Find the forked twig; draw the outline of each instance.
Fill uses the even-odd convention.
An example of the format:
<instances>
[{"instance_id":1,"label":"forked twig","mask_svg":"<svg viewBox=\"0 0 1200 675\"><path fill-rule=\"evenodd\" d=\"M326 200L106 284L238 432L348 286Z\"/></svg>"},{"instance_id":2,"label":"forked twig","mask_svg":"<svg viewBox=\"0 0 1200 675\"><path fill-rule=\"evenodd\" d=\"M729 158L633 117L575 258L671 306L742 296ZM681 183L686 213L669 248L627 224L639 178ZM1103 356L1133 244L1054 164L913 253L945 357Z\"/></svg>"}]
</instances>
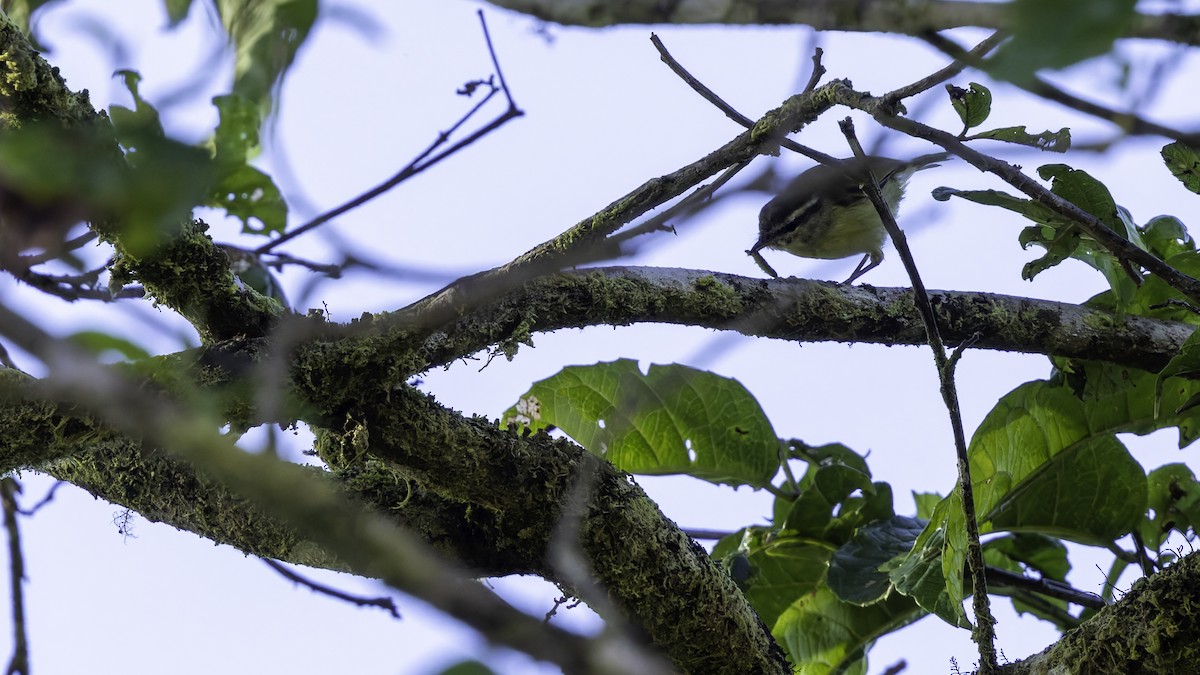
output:
<instances>
[{"instance_id":1,"label":"forked twig","mask_svg":"<svg viewBox=\"0 0 1200 675\"><path fill-rule=\"evenodd\" d=\"M380 196L406 180L437 164L495 130L510 120L524 115L511 96L498 62L482 10L478 10L485 40L495 69L495 76L499 83L498 87L489 80L482 82L492 87L489 93L447 130L440 132L434 142L392 177L377 186L313 219L254 250L254 254L261 255L270 251L276 247ZM437 154L432 153L449 141L450 137L483 107L497 93L503 93L508 103L507 109L495 119Z\"/></svg>"}]
</instances>

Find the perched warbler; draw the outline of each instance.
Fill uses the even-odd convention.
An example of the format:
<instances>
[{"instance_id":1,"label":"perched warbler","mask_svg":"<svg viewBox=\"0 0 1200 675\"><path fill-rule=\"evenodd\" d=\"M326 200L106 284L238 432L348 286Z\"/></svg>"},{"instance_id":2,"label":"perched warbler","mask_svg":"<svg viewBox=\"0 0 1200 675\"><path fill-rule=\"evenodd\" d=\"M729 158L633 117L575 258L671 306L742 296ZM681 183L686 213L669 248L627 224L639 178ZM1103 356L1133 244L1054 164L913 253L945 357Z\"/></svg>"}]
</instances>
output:
<instances>
[{"instance_id":1,"label":"perched warbler","mask_svg":"<svg viewBox=\"0 0 1200 675\"><path fill-rule=\"evenodd\" d=\"M866 254L845 283L850 283L881 263L884 257L882 247L886 237L886 231L876 209L868 199L861 186L868 179L863 160L844 159L850 172L860 177L858 182L839 169L819 164L801 173L777 196L769 201L760 211L758 240L747 252L766 273L773 277L779 277L758 251L764 248L780 250L805 258L839 259L858 254ZM878 181L882 196L894 215L903 196L906 184L912 174L949 157L948 153L934 153L903 161L874 155L865 160Z\"/></svg>"}]
</instances>

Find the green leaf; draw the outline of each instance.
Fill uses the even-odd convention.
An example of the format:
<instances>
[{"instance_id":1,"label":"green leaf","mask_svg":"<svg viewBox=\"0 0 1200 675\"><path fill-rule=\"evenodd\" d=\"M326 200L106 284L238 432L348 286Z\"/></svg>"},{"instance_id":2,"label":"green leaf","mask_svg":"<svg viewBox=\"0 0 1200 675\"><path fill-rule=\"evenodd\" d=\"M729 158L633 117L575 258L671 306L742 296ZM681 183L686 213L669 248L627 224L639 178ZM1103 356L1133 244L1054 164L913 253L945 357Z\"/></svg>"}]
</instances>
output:
<instances>
[{"instance_id":1,"label":"green leaf","mask_svg":"<svg viewBox=\"0 0 1200 675\"><path fill-rule=\"evenodd\" d=\"M175 28L185 20L192 4L192 0L163 0L165 9L168 16L168 27Z\"/></svg>"},{"instance_id":2,"label":"green leaf","mask_svg":"<svg viewBox=\"0 0 1200 675\"><path fill-rule=\"evenodd\" d=\"M963 578L966 544L966 528L958 490L935 506L927 525L917 538L908 554L902 558L895 559L883 566L895 588L901 593L912 598L923 609L938 616L951 625L966 628L971 626L963 610L964 588Z\"/></svg>"},{"instance_id":3,"label":"green leaf","mask_svg":"<svg viewBox=\"0 0 1200 675\"><path fill-rule=\"evenodd\" d=\"M1200 525L1200 483L1187 465L1180 463L1171 463L1151 471L1147 480L1149 496L1148 505L1155 515L1144 522L1139 530L1146 545L1153 550L1158 550L1171 530L1186 533Z\"/></svg>"},{"instance_id":4,"label":"green leaf","mask_svg":"<svg viewBox=\"0 0 1200 675\"><path fill-rule=\"evenodd\" d=\"M1071 568L1066 547L1056 538L1035 533L1016 533L989 540L985 546L985 553L989 554L993 563L1012 571L1021 572L1032 569L1044 578L1064 581ZM999 557L1007 561L1004 565L999 565Z\"/></svg>"},{"instance_id":5,"label":"green leaf","mask_svg":"<svg viewBox=\"0 0 1200 675\"><path fill-rule=\"evenodd\" d=\"M1020 386L1001 399L980 425L970 442L969 453L980 532L1001 530L1038 532L1101 547L1129 532L1139 522L1147 504L1145 472L1113 434L1122 431L1140 431L1143 421L1110 397L1085 403L1068 389L1037 380ZM960 614L966 539L958 490L935 508L932 518L907 558L890 574L899 591L913 596L921 606L953 623ZM939 584L933 583L933 560L940 552L942 577ZM1143 396L1148 404L1151 389L1147 386Z\"/></svg>"},{"instance_id":6,"label":"green leaf","mask_svg":"<svg viewBox=\"0 0 1200 675\"><path fill-rule=\"evenodd\" d=\"M895 516L888 520L871 523L859 529L853 538L834 553L827 575L828 586L844 602L859 605L870 605L882 599L891 591L892 587L888 572L880 568L893 559L909 552L926 523L917 519L901 516Z\"/></svg>"},{"instance_id":7,"label":"green leaf","mask_svg":"<svg viewBox=\"0 0 1200 675\"><path fill-rule=\"evenodd\" d=\"M937 493L926 493L913 491L912 494L916 507L916 517L927 521L931 516L937 504L943 500L944 496Z\"/></svg>"},{"instance_id":8,"label":"green leaf","mask_svg":"<svg viewBox=\"0 0 1200 675\"><path fill-rule=\"evenodd\" d=\"M964 129L968 129L978 126L984 122L990 114L992 98L990 90L985 86L975 82L971 82L968 90L949 84L945 85L953 108L959 116L964 125Z\"/></svg>"},{"instance_id":9,"label":"green leaf","mask_svg":"<svg viewBox=\"0 0 1200 675\"><path fill-rule=\"evenodd\" d=\"M946 187L938 187L931 193L937 201L947 201L953 196L984 205L1001 207L1019 214L1037 223L1066 222L1065 218L1041 203L1000 191L994 190L962 190Z\"/></svg>"},{"instance_id":10,"label":"green leaf","mask_svg":"<svg viewBox=\"0 0 1200 675\"><path fill-rule=\"evenodd\" d=\"M108 352L116 352L126 359L132 361L149 358L150 353L140 346L128 340L107 333L96 331L79 331L68 336L67 339L79 347L97 356L101 356Z\"/></svg>"},{"instance_id":11,"label":"green leaf","mask_svg":"<svg viewBox=\"0 0 1200 675\"><path fill-rule=\"evenodd\" d=\"M1136 525L1146 506L1145 472L1113 435L1126 421L1123 416L1083 402L1065 388L1038 381L1023 384L1002 398L979 426L968 448L981 530L1033 530L1088 544L1104 545L1129 532Z\"/></svg>"},{"instance_id":12,"label":"green leaf","mask_svg":"<svg viewBox=\"0 0 1200 675\"><path fill-rule=\"evenodd\" d=\"M1092 428L1143 435L1164 428L1177 427L1179 431L1179 447L1184 447L1200 436L1200 410L1186 408L1185 403L1200 393L1200 381L1177 377L1164 379L1160 388L1156 374L1103 362L1073 361L1071 365L1074 371L1071 383L1075 396L1083 402Z\"/></svg>"},{"instance_id":13,"label":"green leaf","mask_svg":"<svg viewBox=\"0 0 1200 675\"><path fill-rule=\"evenodd\" d=\"M1064 153L1068 151L1071 145L1071 137L1069 128L1064 127L1056 132L1046 131L1035 134L1028 132L1025 125L1000 128L974 133L968 139L991 139L1035 148L1045 151Z\"/></svg>"},{"instance_id":14,"label":"green leaf","mask_svg":"<svg viewBox=\"0 0 1200 675\"><path fill-rule=\"evenodd\" d=\"M494 671L483 663L475 660L466 660L452 665L440 671L440 675L494 675Z\"/></svg>"},{"instance_id":15,"label":"green leaf","mask_svg":"<svg viewBox=\"0 0 1200 675\"><path fill-rule=\"evenodd\" d=\"M768 420L754 397L738 381L679 365L652 365L644 376L635 361L624 359L592 366L570 366L548 379L538 382L503 416L504 422L537 430L552 425L561 429L588 450L611 461L619 470L647 474L687 474L716 483L765 487L778 471L781 447Z\"/></svg>"},{"instance_id":16,"label":"green leaf","mask_svg":"<svg viewBox=\"0 0 1200 675\"><path fill-rule=\"evenodd\" d=\"M1194 193L1200 193L1200 153L1179 141L1163 146L1161 154L1167 167L1174 176L1183 184L1185 188Z\"/></svg>"},{"instance_id":17,"label":"green leaf","mask_svg":"<svg viewBox=\"0 0 1200 675\"><path fill-rule=\"evenodd\" d=\"M244 234L269 235L273 233L282 233L286 228L288 208L279 190L269 175L246 163L259 154L259 131L262 120L261 110L251 100L236 94L215 97L213 101L219 111L220 121L210 145L219 176L205 205L221 209L242 221Z\"/></svg>"},{"instance_id":18,"label":"green leaf","mask_svg":"<svg viewBox=\"0 0 1200 675\"><path fill-rule=\"evenodd\" d=\"M823 582L832 551L830 547L792 537L780 537L763 528L754 528L739 543L738 553L745 556L750 572L739 584L752 606L767 626L774 626L779 616L796 600L813 592Z\"/></svg>"},{"instance_id":19,"label":"green leaf","mask_svg":"<svg viewBox=\"0 0 1200 675\"><path fill-rule=\"evenodd\" d=\"M1087 263L1102 273L1116 294L1118 311L1123 309L1135 293L1136 284L1120 261L1081 230L1077 224L1040 203L999 191L964 191L943 187L934 191L934 197L943 201L955 196L986 205L999 206L1020 214L1037 224L1022 230L1018 240L1025 249L1035 244L1046 249L1043 256L1026 264L1022 271L1022 278L1030 280L1042 272L1070 258L1075 258ZM1141 239L1141 232L1125 210L1118 207L1106 187L1087 173L1062 164L1047 164L1038 169L1042 179L1052 180L1051 191L1095 216L1109 227L1143 249L1147 246Z\"/></svg>"},{"instance_id":20,"label":"green leaf","mask_svg":"<svg viewBox=\"0 0 1200 675\"><path fill-rule=\"evenodd\" d=\"M1135 291L1133 298L1122 308L1128 313L1200 326L1200 316L1184 307L1166 303L1170 300L1189 301L1180 292L1168 285L1158 275L1149 275ZM1186 250L1181 253L1163 259L1166 263L1178 271L1191 276L1200 275L1200 254L1193 250ZM1087 307L1112 311L1122 309L1111 291L1104 291L1085 302ZM1176 243L1177 247L1187 249L1192 245L1190 241Z\"/></svg>"},{"instance_id":21,"label":"green leaf","mask_svg":"<svg viewBox=\"0 0 1200 675\"><path fill-rule=\"evenodd\" d=\"M1200 372L1200 331L1192 333L1185 341L1180 350L1156 376L1155 389L1156 402L1155 414L1156 418L1161 410L1163 390L1166 380L1171 377L1178 376L1193 376Z\"/></svg>"},{"instance_id":22,"label":"green leaf","mask_svg":"<svg viewBox=\"0 0 1200 675\"><path fill-rule=\"evenodd\" d=\"M263 121L262 111L252 100L237 94L228 94L214 97L212 101L218 111L219 122L211 143L214 159L218 164L226 166L241 166L260 153L260 128Z\"/></svg>"},{"instance_id":23,"label":"green leaf","mask_svg":"<svg viewBox=\"0 0 1200 675\"><path fill-rule=\"evenodd\" d=\"M6 190L20 198L14 200L35 213L41 228L66 228L85 218L121 218L123 243L134 256L156 244L176 224L189 218L193 207L202 202L213 177L212 164L203 150L163 137L155 124L134 124L121 129L120 143L126 148L126 163L121 162L108 127L81 127L66 129L52 125L31 123L0 137L0 170Z\"/></svg>"},{"instance_id":24,"label":"green leaf","mask_svg":"<svg viewBox=\"0 0 1200 675\"><path fill-rule=\"evenodd\" d=\"M113 76L121 76L127 89L130 93L135 105L132 110L123 106L111 105L108 112L119 141L128 148L135 147L124 141L149 136L166 137L157 110L140 96L139 85L142 77L135 71L126 69L116 71Z\"/></svg>"},{"instance_id":25,"label":"green leaf","mask_svg":"<svg viewBox=\"0 0 1200 675\"><path fill-rule=\"evenodd\" d=\"M286 229L287 205L272 179L256 168L243 165L223 175L213 187L207 205L224 209L228 214L242 220L244 234L268 235L272 233L281 233ZM256 219L260 225L253 224Z\"/></svg>"},{"instance_id":26,"label":"green leaf","mask_svg":"<svg viewBox=\"0 0 1200 675\"><path fill-rule=\"evenodd\" d=\"M8 19L26 34L30 36L30 28L32 16L39 8L55 0L5 0L2 11L7 14Z\"/></svg>"},{"instance_id":27,"label":"green leaf","mask_svg":"<svg viewBox=\"0 0 1200 675\"><path fill-rule=\"evenodd\" d=\"M1045 180L1050 180L1052 192L1091 214L1113 230L1129 238L1136 237L1136 232L1127 230L1124 224L1119 218L1115 201L1106 186L1085 171L1062 164L1047 164L1038 168L1038 174Z\"/></svg>"},{"instance_id":28,"label":"green leaf","mask_svg":"<svg viewBox=\"0 0 1200 675\"><path fill-rule=\"evenodd\" d=\"M1142 228L1142 237L1150 252L1161 259L1166 260L1182 253L1195 251L1195 243L1186 227L1179 219L1172 216L1161 215L1153 218Z\"/></svg>"},{"instance_id":29,"label":"green leaf","mask_svg":"<svg viewBox=\"0 0 1200 675\"><path fill-rule=\"evenodd\" d=\"M1035 72L1042 68L1059 69L1110 51L1115 40L1128 32L1136 15L1136 0L1091 0L1084 2L1069 0L1016 0L1009 4L1011 17L1007 25L1014 35L1013 39L999 49L991 61L990 75L1023 84L1031 81Z\"/></svg>"},{"instance_id":30,"label":"green leaf","mask_svg":"<svg viewBox=\"0 0 1200 675\"><path fill-rule=\"evenodd\" d=\"M782 519L776 518L785 533L824 542L834 547L840 546L850 539L858 528L870 522L891 518L894 514L891 486L883 482L872 482L869 475L853 466L837 463L811 464L800 484L801 490L798 496L777 499L776 512L784 514Z\"/></svg>"},{"instance_id":31,"label":"green leaf","mask_svg":"<svg viewBox=\"0 0 1200 675\"><path fill-rule=\"evenodd\" d=\"M805 675L822 675L834 673L866 673L865 652L877 638L912 622L923 614L911 599L899 594L894 594L880 602L864 607L842 602L829 588L819 588L814 592L798 599L782 614L772 630L773 635L786 648L797 671Z\"/></svg>"},{"instance_id":32,"label":"green leaf","mask_svg":"<svg viewBox=\"0 0 1200 675\"><path fill-rule=\"evenodd\" d=\"M217 0L217 9L236 50L236 56L233 92L245 97L266 109L270 107L271 94L293 62L297 52L304 43L316 19L318 11L318 0Z\"/></svg>"},{"instance_id":33,"label":"green leaf","mask_svg":"<svg viewBox=\"0 0 1200 675\"><path fill-rule=\"evenodd\" d=\"M848 466L842 465L823 466L813 465L803 481L801 494L793 501L786 518L782 525L782 529L794 532L800 536L826 539L825 527L833 520L835 508L842 503L856 490L874 491L870 476Z\"/></svg>"}]
</instances>

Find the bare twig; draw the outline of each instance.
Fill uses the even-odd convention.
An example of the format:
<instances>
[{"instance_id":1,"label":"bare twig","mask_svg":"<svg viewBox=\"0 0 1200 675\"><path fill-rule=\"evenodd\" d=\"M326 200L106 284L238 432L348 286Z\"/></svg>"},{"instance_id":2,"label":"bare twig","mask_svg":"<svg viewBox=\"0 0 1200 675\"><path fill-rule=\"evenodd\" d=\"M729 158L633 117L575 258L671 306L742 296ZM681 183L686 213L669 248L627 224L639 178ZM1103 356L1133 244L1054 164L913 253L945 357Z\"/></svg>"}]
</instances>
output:
<instances>
[{"instance_id":1,"label":"bare twig","mask_svg":"<svg viewBox=\"0 0 1200 675\"><path fill-rule=\"evenodd\" d=\"M353 595L313 581L297 573L278 561L262 557L262 561L283 577L295 583L306 587L315 592L348 602L358 607L371 606L386 610L393 618L400 619L401 617L392 598L383 596L375 598L369 598Z\"/></svg>"},{"instance_id":2,"label":"bare twig","mask_svg":"<svg viewBox=\"0 0 1200 675\"><path fill-rule=\"evenodd\" d=\"M52 502L56 492L60 487L66 484L66 481L58 480L53 484L44 497L33 506L27 509L22 509L18 512L24 516L33 516L38 511Z\"/></svg>"},{"instance_id":3,"label":"bare twig","mask_svg":"<svg viewBox=\"0 0 1200 675\"><path fill-rule=\"evenodd\" d=\"M961 57L948 53L955 59L952 63L928 76L910 84L887 93L882 97L885 101L896 102L925 91L954 77L974 63L978 63L980 59L1006 39L1007 35L1002 31L998 31L983 40L968 52L964 52L961 48L957 50L965 56ZM945 39L935 33L936 38Z\"/></svg>"},{"instance_id":4,"label":"bare twig","mask_svg":"<svg viewBox=\"0 0 1200 675\"><path fill-rule=\"evenodd\" d=\"M21 484L11 477L0 478L0 503L3 509L3 516L8 535L11 580L10 584L14 633L14 650L6 671L7 675L21 674L26 675L30 672L23 589L25 577L24 567L17 516L20 510L16 502L16 495L21 492Z\"/></svg>"},{"instance_id":5,"label":"bare twig","mask_svg":"<svg viewBox=\"0 0 1200 675\"><path fill-rule=\"evenodd\" d=\"M826 72L826 70L822 63L822 59L824 51L820 46L814 48L814 52L811 58L813 63L813 69L809 79L802 91L807 92L814 90Z\"/></svg>"},{"instance_id":6,"label":"bare twig","mask_svg":"<svg viewBox=\"0 0 1200 675\"><path fill-rule=\"evenodd\" d=\"M941 393L950 418L956 451L961 496L967 531L967 566L974 590L973 597L975 624L972 635L979 648L983 675L989 675L998 668L995 650L994 618L991 613L974 501L965 436L955 382L931 303L906 240L881 192L877 179L872 173L864 151L855 134L852 119L848 117L839 123L855 155L862 163L871 178L862 188L875 207L904 265L913 287L914 302L923 322L939 376Z\"/></svg>"},{"instance_id":7,"label":"bare twig","mask_svg":"<svg viewBox=\"0 0 1200 675\"><path fill-rule=\"evenodd\" d=\"M89 230L83 234L66 241L59 247L36 254L22 255L17 258L22 265L30 267L63 257L66 252L75 250L95 240L98 236L95 232Z\"/></svg>"},{"instance_id":8,"label":"bare twig","mask_svg":"<svg viewBox=\"0 0 1200 675\"><path fill-rule=\"evenodd\" d=\"M719 540L734 533L731 531L725 531L694 528L686 528L682 530L690 537L697 540Z\"/></svg>"},{"instance_id":9,"label":"bare twig","mask_svg":"<svg viewBox=\"0 0 1200 675\"><path fill-rule=\"evenodd\" d=\"M753 160L745 160L728 168L714 181L698 188L675 204L634 227L613 236L606 242L618 246L623 242L648 233L674 229L666 224L673 218L685 218L695 213L707 205L711 205L714 193L734 176L746 167Z\"/></svg>"},{"instance_id":10,"label":"bare twig","mask_svg":"<svg viewBox=\"0 0 1200 675\"><path fill-rule=\"evenodd\" d=\"M755 122L739 112L718 96L710 89L693 76L672 56L658 37L652 34L651 40L660 54L661 59L695 91L718 108L734 121L746 129L754 129ZM781 138L779 142L781 146L825 164L838 165L838 159L814 149L794 142L786 138ZM803 93L809 93L813 90L807 87ZM814 61L819 60L819 53L814 56ZM814 68L814 77L819 77Z\"/></svg>"},{"instance_id":11,"label":"bare twig","mask_svg":"<svg viewBox=\"0 0 1200 675\"><path fill-rule=\"evenodd\" d=\"M1068 584L1052 579L1033 579L1020 574L1000 568L990 566L985 569L990 584L1025 590L1048 597L1063 600L1084 607L1095 609L1100 609L1108 605L1103 598L1093 593L1076 589Z\"/></svg>"},{"instance_id":12,"label":"bare twig","mask_svg":"<svg viewBox=\"0 0 1200 675\"><path fill-rule=\"evenodd\" d=\"M523 111L516 105L506 84L495 53L482 10L478 11L488 49L492 59L499 85L494 85L490 79L486 82L491 88L488 94L447 130L441 132L432 144L423 151L407 165L386 181L341 205L329 210L306 223L255 249L256 254L261 255L284 243L380 196L406 180L437 164L495 130L510 120L524 115ZM436 150L449 141L450 137L461 127L497 93L503 93L509 105L504 113L471 134L438 153L433 154Z\"/></svg>"}]
</instances>

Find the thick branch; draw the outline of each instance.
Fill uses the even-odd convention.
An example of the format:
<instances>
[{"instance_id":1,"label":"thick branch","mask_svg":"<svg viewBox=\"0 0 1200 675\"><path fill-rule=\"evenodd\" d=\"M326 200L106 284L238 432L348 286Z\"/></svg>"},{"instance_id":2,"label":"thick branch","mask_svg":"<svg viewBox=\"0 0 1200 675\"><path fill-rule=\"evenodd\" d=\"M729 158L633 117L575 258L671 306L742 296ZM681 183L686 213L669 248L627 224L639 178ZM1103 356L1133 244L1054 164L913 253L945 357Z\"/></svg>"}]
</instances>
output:
<instances>
[{"instance_id":1,"label":"thick branch","mask_svg":"<svg viewBox=\"0 0 1200 675\"><path fill-rule=\"evenodd\" d=\"M1009 27L1009 3L986 3L951 0L932 0L914 3L896 2L892 0L862 0L852 3L841 0L808 0L804 2L781 2L777 0L726 0L714 2L660 2L649 0L616 3L606 0L591 0L547 2L543 0L488 0L494 5L558 24L597 27L633 24L803 25L819 30L906 34L916 36L929 32L961 27L1000 29ZM1200 44L1200 17L1193 15L1167 14L1156 15L1142 14L1137 17L1129 32L1130 37L1167 40L1192 45Z\"/></svg>"},{"instance_id":2,"label":"thick branch","mask_svg":"<svg viewBox=\"0 0 1200 675\"><path fill-rule=\"evenodd\" d=\"M802 279L758 279L723 273L671 268L611 267L560 273L535 279L450 327L424 353L429 367L442 365L495 344L514 341L532 333L605 324L668 323L737 331L746 335L800 341L829 341L924 345L925 335L908 289L842 285ZM955 345L980 332L977 348L1106 361L1153 372L1165 365L1195 328L1187 324L1134 315L1119 316L1073 304L985 293L933 291L930 297L945 341Z\"/></svg>"}]
</instances>

